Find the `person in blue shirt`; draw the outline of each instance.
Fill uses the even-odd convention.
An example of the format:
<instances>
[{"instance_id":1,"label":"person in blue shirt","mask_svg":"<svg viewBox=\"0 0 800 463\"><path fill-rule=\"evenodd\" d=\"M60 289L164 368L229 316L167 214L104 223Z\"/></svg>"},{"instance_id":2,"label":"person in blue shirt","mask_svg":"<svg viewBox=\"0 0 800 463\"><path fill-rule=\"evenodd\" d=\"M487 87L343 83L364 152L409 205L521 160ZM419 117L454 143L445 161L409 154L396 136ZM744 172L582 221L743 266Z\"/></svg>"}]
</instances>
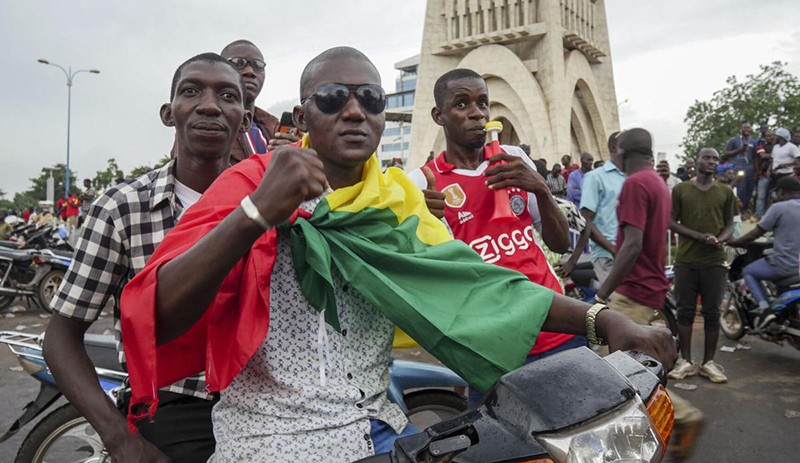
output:
<instances>
[{"instance_id":1,"label":"person in blue shirt","mask_svg":"<svg viewBox=\"0 0 800 463\"><path fill-rule=\"evenodd\" d=\"M582 192L582 182L585 174L591 171L594 159L591 153L583 152L580 157L580 168L570 173L567 184L567 196L569 200L573 202L577 206L581 205L580 204Z\"/></svg>"},{"instance_id":2,"label":"person in blue shirt","mask_svg":"<svg viewBox=\"0 0 800 463\"><path fill-rule=\"evenodd\" d=\"M596 276L601 284L609 274L613 265L618 224L616 211L617 199L621 191L625 176L621 169L621 160L617 151L617 139L620 132L615 132L609 137L608 144L610 155L610 161L605 163L602 167L587 173L583 179L581 190L580 211L586 221L586 225L576 245L575 250L568 260L561 267L560 272L562 276L569 275L574 269L591 236L591 258Z\"/></svg>"},{"instance_id":3,"label":"person in blue shirt","mask_svg":"<svg viewBox=\"0 0 800 463\"><path fill-rule=\"evenodd\" d=\"M724 162L732 162L736 176L736 188L737 196L741 202L741 214L749 215L749 204L753 194L755 178L754 151L757 141L749 137L752 131L750 123L743 123L741 127L741 135L730 138L726 146L724 154L722 157Z\"/></svg>"},{"instance_id":4,"label":"person in blue shirt","mask_svg":"<svg viewBox=\"0 0 800 463\"><path fill-rule=\"evenodd\" d=\"M769 208L764 216L752 230L743 236L727 242L732 246L743 246L759 238L769 231L773 231L774 239L774 252L751 263L744 268L744 278L747 285L762 314L762 322L757 322L758 327L765 326L768 321L768 312L769 302L761 281L774 281L783 279L798 273L798 254L800 254L800 236L797 232L800 227L800 180L792 176L787 176L777 180L775 195L776 203Z\"/></svg>"}]
</instances>

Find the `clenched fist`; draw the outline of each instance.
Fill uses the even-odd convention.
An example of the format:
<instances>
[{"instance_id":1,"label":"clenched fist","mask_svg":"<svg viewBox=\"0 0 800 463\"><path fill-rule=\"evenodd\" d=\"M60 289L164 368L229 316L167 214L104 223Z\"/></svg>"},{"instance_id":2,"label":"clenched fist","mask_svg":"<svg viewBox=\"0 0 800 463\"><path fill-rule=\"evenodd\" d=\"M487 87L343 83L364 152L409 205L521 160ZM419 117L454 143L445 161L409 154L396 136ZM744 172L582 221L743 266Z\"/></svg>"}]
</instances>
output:
<instances>
[{"instance_id":1,"label":"clenched fist","mask_svg":"<svg viewBox=\"0 0 800 463\"><path fill-rule=\"evenodd\" d=\"M276 225L289 218L302 202L320 196L328 187L323 164L314 150L287 146L281 146L274 151L268 167L259 185L250 197L263 217L269 224Z\"/></svg>"}]
</instances>

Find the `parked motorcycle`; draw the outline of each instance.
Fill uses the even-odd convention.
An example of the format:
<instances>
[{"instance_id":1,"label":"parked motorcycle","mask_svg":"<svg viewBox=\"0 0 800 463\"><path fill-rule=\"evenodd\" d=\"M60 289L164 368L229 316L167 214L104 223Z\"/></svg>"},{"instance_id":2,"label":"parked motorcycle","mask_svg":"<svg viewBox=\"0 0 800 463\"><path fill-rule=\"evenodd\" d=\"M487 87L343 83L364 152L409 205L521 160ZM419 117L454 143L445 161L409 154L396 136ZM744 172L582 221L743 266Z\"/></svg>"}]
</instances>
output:
<instances>
[{"instance_id":1,"label":"parked motorcycle","mask_svg":"<svg viewBox=\"0 0 800 463\"><path fill-rule=\"evenodd\" d=\"M51 312L49 304L61 283L72 259L72 252L54 249L33 250L29 249L18 250L0 247L0 309L7 307L16 297L22 297L34 302L46 311Z\"/></svg>"},{"instance_id":2,"label":"parked motorcycle","mask_svg":"<svg viewBox=\"0 0 800 463\"><path fill-rule=\"evenodd\" d=\"M792 276L776 282L766 282L767 293L770 306L771 316L761 319L759 309L743 278L744 267L763 256L768 249L772 247L772 242L756 241L738 249L737 255L731 264L725 291L720 308L720 328L726 337L737 340L746 335L756 335L767 341L781 344L785 342L800 350L800 276L796 274Z\"/></svg>"},{"instance_id":3,"label":"parked motorcycle","mask_svg":"<svg viewBox=\"0 0 800 463\"><path fill-rule=\"evenodd\" d=\"M660 363L645 355L620 352L601 358L585 347L566 351L527 365L502 377L477 406L452 419L435 425L418 434L396 440L393 452L362 459L360 463L514 462L587 463L615 462L648 463L660 462L665 454L674 421L672 405L663 387L665 372Z\"/></svg>"},{"instance_id":4,"label":"parked motorcycle","mask_svg":"<svg viewBox=\"0 0 800 463\"><path fill-rule=\"evenodd\" d=\"M50 249L68 252L74 251L72 247L66 240L68 236L66 228L60 225L52 224L47 225L37 228L35 224L29 224L21 226L13 231L8 240L0 240L0 249L4 248L17 249Z\"/></svg>"},{"instance_id":5,"label":"parked motorcycle","mask_svg":"<svg viewBox=\"0 0 800 463\"><path fill-rule=\"evenodd\" d=\"M51 460L54 453L71 456L70 461L103 462L107 456L103 444L92 427L70 403L51 410L52 406L62 395L44 360L41 349L43 335L14 332L0 332L0 343L7 344L18 360L23 369L41 383L38 397L26 406L23 414L0 439L2 443L42 413L49 412L32 430L24 440L14 463L41 463ZM413 361L393 360L390 366L390 384L387 396L405 412L411 423L422 429L455 416L466 410L466 398L453 391L454 387L466 387L466 383L450 370L444 367ZM116 343L113 337L87 334L84 340L89 358L93 361L102 388L116 404L127 376L118 363Z\"/></svg>"}]
</instances>

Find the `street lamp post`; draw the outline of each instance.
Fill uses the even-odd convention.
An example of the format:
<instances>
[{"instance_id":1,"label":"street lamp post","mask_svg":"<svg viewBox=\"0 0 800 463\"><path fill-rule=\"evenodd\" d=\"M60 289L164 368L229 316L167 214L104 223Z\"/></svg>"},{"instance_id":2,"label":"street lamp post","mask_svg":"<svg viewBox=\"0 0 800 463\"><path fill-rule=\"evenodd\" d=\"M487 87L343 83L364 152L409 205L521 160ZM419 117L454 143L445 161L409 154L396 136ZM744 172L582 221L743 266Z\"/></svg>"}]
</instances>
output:
<instances>
[{"instance_id":1,"label":"street lamp post","mask_svg":"<svg viewBox=\"0 0 800 463\"><path fill-rule=\"evenodd\" d=\"M73 72L70 67L66 69L60 65L48 61L43 59L38 59L37 61L42 64L54 66L60 69L65 75L67 79L68 95L68 106L67 129L67 153L66 166L65 189L65 197L69 197L70 185L70 134L71 112L71 90L74 77L81 72L86 72L96 74L100 74L100 71L96 69L92 69L88 70L84 69L77 70Z\"/></svg>"}]
</instances>

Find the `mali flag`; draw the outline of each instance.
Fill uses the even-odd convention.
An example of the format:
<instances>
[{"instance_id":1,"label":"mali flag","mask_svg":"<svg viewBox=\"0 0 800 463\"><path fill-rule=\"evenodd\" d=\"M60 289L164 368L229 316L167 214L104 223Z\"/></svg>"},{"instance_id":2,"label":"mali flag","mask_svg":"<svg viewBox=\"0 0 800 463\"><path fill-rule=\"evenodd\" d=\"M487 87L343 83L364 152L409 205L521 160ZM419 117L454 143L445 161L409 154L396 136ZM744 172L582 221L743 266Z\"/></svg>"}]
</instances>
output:
<instances>
[{"instance_id":1,"label":"mali flag","mask_svg":"<svg viewBox=\"0 0 800 463\"><path fill-rule=\"evenodd\" d=\"M548 313L554 293L529 281L523 274L486 263L467 245L451 238L444 224L428 212L423 194L400 169L390 168L383 174L375 154L365 163L361 183L335 190L322 199L311 215L298 211L282 227L289 227L294 266L304 295L317 311L325 310L325 321L334 329L339 329L332 274L334 265L348 283L419 344L471 384L485 391L502 375L522 365ZM185 214L156 251L145 269L126 286L121 299L123 340L133 395L132 404L157 404L157 389L204 370L210 391L222 391L243 368L268 334L270 277L275 258L277 233L274 229L262 235L224 280L217 296L198 323L180 337L156 347L155 338L155 298L158 268L190 248L224 219L258 186L272 156L253 156L226 171Z\"/></svg>"}]
</instances>

